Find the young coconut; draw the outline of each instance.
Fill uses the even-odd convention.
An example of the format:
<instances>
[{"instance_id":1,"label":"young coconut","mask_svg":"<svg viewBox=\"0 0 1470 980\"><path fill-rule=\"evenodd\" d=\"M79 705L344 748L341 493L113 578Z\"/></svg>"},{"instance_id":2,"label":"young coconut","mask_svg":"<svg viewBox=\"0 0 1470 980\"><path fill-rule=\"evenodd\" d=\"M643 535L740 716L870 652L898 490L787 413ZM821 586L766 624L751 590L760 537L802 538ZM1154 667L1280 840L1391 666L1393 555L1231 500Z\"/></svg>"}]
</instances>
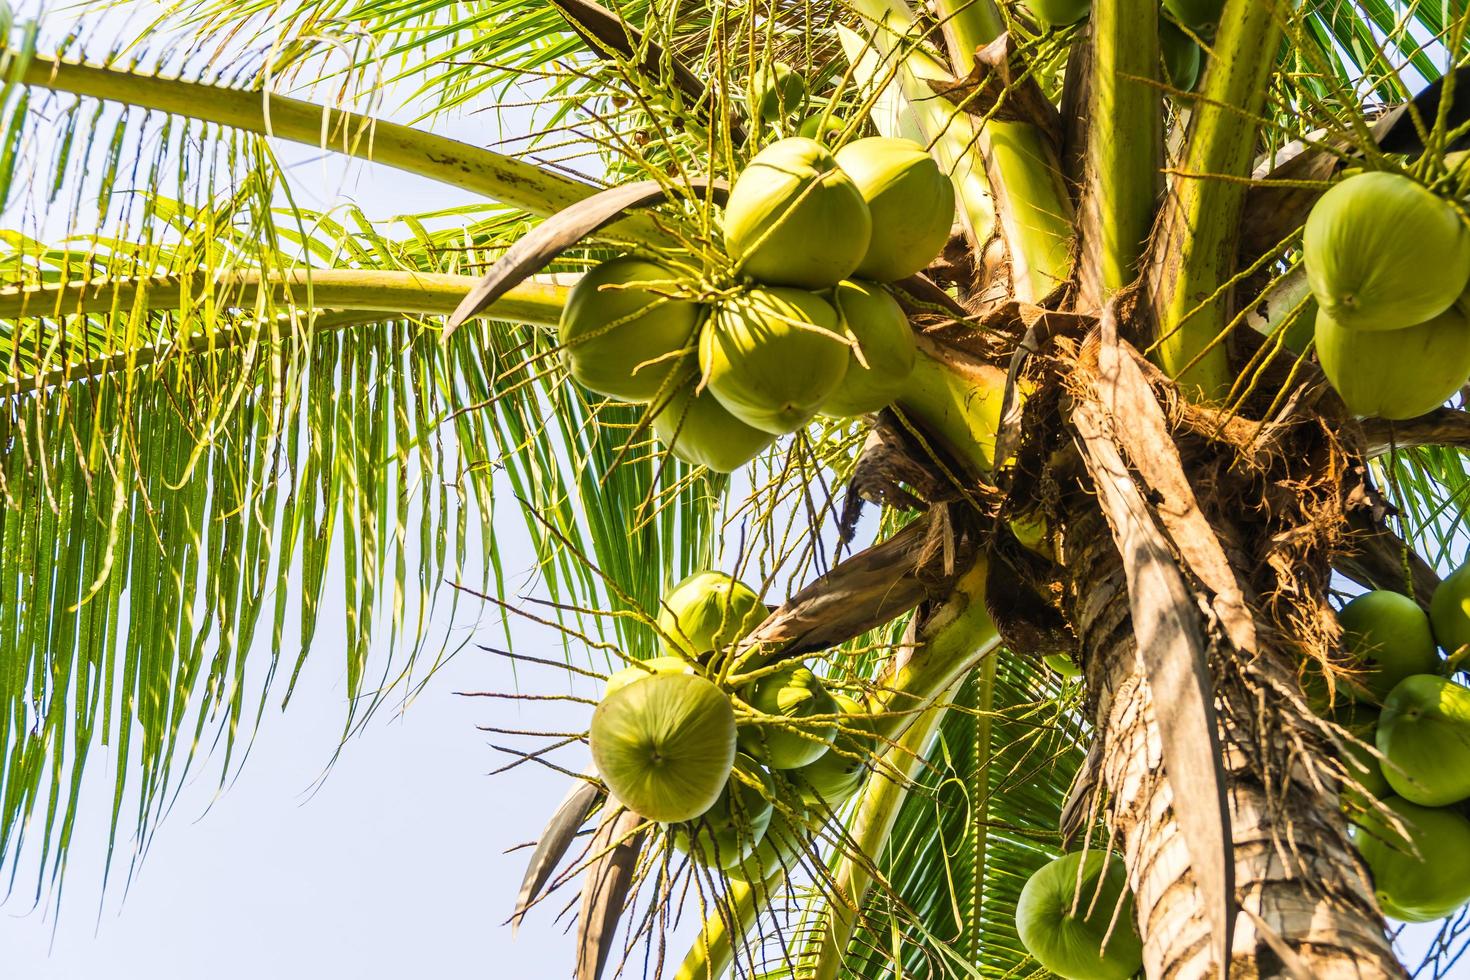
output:
<instances>
[{"instance_id":1,"label":"young coconut","mask_svg":"<svg viewBox=\"0 0 1470 980\"><path fill-rule=\"evenodd\" d=\"M1025 5L1037 19L1043 28L1056 28L1071 25L1087 17L1090 12L1091 0L1025 0Z\"/></svg>"},{"instance_id":2,"label":"young coconut","mask_svg":"<svg viewBox=\"0 0 1470 980\"><path fill-rule=\"evenodd\" d=\"M818 142L801 136L777 141L756 154L734 182L724 213L724 241L740 272L765 284L824 290L853 274L867 252L872 230L868 206L851 178L839 167L831 151Z\"/></svg>"},{"instance_id":3,"label":"young coconut","mask_svg":"<svg viewBox=\"0 0 1470 980\"><path fill-rule=\"evenodd\" d=\"M692 381L679 387L667 403L653 418L652 429L658 440L680 459L692 465L703 466L720 473L729 473L739 469L775 442L775 435L744 424L729 413L708 389L696 392L696 383Z\"/></svg>"},{"instance_id":4,"label":"young coconut","mask_svg":"<svg viewBox=\"0 0 1470 980\"><path fill-rule=\"evenodd\" d=\"M830 115L825 116L825 121L822 113L818 113L803 120L798 129L798 135L823 143L828 143L841 134L845 127L845 121Z\"/></svg>"},{"instance_id":5,"label":"young coconut","mask_svg":"<svg viewBox=\"0 0 1470 980\"><path fill-rule=\"evenodd\" d=\"M1160 46L1165 82L1174 89L1184 93L1193 91L1199 80L1202 58L1201 48L1192 38L1172 22L1160 19Z\"/></svg>"},{"instance_id":6,"label":"young coconut","mask_svg":"<svg viewBox=\"0 0 1470 980\"><path fill-rule=\"evenodd\" d=\"M1451 654L1470 644L1470 563L1461 567L1442 580L1432 596L1430 614L1434 634L1438 644Z\"/></svg>"},{"instance_id":7,"label":"young coconut","mask_svg":"<svg viewBox=\"0 0 1470 980\"><path fill-rule=\"evenodd\" d=\"M792 432L806 425L842 380L848 365L850 347L841 339L838 315L830 304L808 291L786 288L754 288L722 303L701 332L698 357L710 391L726 410L746 425L777 435Z\"/></svg>"},{"instance_id":8,"label":"young coconut","mask_svg":"<svg viewBox=\"0 0 1470 980\"><path fill-rule=\"evenodd\" d=\"M816 716L835 716L840 710L836 702L811 670L799 663L793 663L756 681L745 693L746 701L757 711L783 720L785 724L763 723L741 726L739 744L743 750L763 761L773 769L796 769L810 764L827 752L837 733L835 721L808 723L804 720Z\"/></svg>"},{"instance_id":9,"label":"young coconut","mask_svg":"<svg viewBox=\"0 0 1470 980\"><path fill-rule=\"evenodd\" d=\"M1396 331L1357 330L1342 326L1323 310L1318 311L1315 331L1317 356L1325 373L1351 413L1393 419L1410 419L1439 407L1464 384L1470 372L1470 321L1455 307L1426 322Z\"/></svg>"},{"instance_id":10,"label":"young coconut","mask_svg":"<svg viewBox=\"0 0 1470 980\"><path fill-rule=\"evenodd\" d=\"M846 334L856 340L866 366L859 362L857 350L849 350L846 372L838 386L822 404L821 413L832 416L857 416L878 411L892 402L904 389L915 364L916 350L913 332L901 307L881 286L856 280L849 280L837 285L832 300Z\"/></svg>"},{"instance_id":11,"label":"young coconut","mask_svg":"<svg viewBox=\"0 0 1470 980\"><path fill-rule=\"evenodd\" d=\"M612 795L631 810L651 820L669 823L687 821L711 809L730 776L736 753L735 715L727 696L709 680L690 674L657 674L631 684L602 700L594 712L590 729L591 756Z\"/></svg>"},{"instance_id":12,"label":"young coconut","mask_svg":"<svg viewBox=\"0 0 1470 980\"><path fill-rule=\"evenodd\" d=\"M832 693L832 699L847 718L840 724L831 748L814 761L792 772L803 798L809 805L836 808L849 799L861 786L867 774L867 760L878 745L875 738L866 731L867 708L844 693Z\"/></svg>"},{"instance_id":13,"label":"young coconut","mask_svg":"<svg viewBox=\"0 0 1470 980\"><path fill-rule=\"evenodd\" d=\"M687 370L703 312L702 305L658 295L672 287L676 272L659 264L632 257L619 257L602 263L584 275L570 290L557 333L573 379L598 394L643 403L654 398L674 370Z\"/></svg>"},{"instance_id":14,"label":"young coconut","mask_svg":"<svg viewBox=\"0 0 1470 980\"><path fill-rule=\"evenodd\" d=\"M1121 858L1095 850L1064 855L1034 872L1022 889L1016 905L1017 932L1025 948L1044 967L1066 980L1128 980L1142 967L1142 945L1134 926L1133 903ZM1121 904L1111 936L1107 936L1120 900Z\"/></svg>"},{"instance_id":15,"label":"young coconut","mask_svg":"<svg viewBox=\"0 0 1470 980\"><path fill-rule=\"evenodd\" d=\"M1051 559L1055 560L1055 549L1051 542L1048 524L1044 516L1035 514L1011 519L1007 522L1010 530L1020 544L1031 551Z\"/></svg>"},{"instance_id":16,"label":"young coconut","mask_svg":"<svg viewBox=\"0 0 1470 980\"><path fill-rule=\"evenodd\" d=\"M667 674L691 674L695 672L691 664L683 658L676 656L665 656L652 658L628 665L610 675L605 685L603 697L605 698L632 684L656 675Z\"/></svg>"},{"instance_id":17,"label":"young coconut","mask_svg":"<svg viewBox=\"0 0 1470 980\"><path fill-rule=\"evenodd\" d=\"M903 138L871 137L850 142L835 153L837 164L851 177L871 211L872 234L866 252L854 275L881 282L891 282L920 272L941 252L949 238L955 215L955 195L953 183L921 145Z\"/></svg>"},{"instance_id":18,"label":"young coconut","mask_svg":"<svg viewBox=\"0 0 1470 980\"><path fill-rule=\"evenodd\" d=\"M1470 901L1470 821L1454 810L1422 807L1395 796L1382 801L1402 830L1373 809L1358 818L1353 834L1356 847L1372 874L1376 896L1384 914L1406 922L1429 922L1444 918Z\"/></svg>"},{"instance_id":19,"label":"young coconut","mask_svg":"<svg viewBox=\"0 0 1470 980\"><path fill-rule=\"evenodd\" d=\"M1380 712L1372 706L1348 702L1331 715L1333 721L1347 731L1348 737L1342 738L1344 749L1343 765L1355 786L1343 784L1343 804L1358 811L1369 806L1367 797L1379 798L1391 795L1391 788L1383 774L1381 762L1370 747L1374 746L1376 730Z\"/></svg>"},{"instance_id":20,"label":"young coconut","mask_svg":"<svg viewBox=\"0 0 1470 980\"><path fill-rule=\"evenodd\" d=\"M806 94L805 80L784 63L776 62L761 65L751 77L752 104L762 119L773 121L783 118L800 108Z\"/></svg>"},{"instance_id":21,"label":"young coconut","mask_svg":"<svg viewBox=\"0 0 1470 980\"><path fill-rule=\"evenodd\" d=\"M1307 279L1324 315L1341 328L1366 331L1397 330L1425 323L1445 312L1465 289L1470 276L1470 234L1454 207L1408 177L1382 172L1357 173L1333 186L1314 205L1305 224L1303 250Z\"/></svg>"},{"instance_id":22,"label":"young coconut","mask_svg":"<svg viewBox=\"0 0 1470 980\"><path fill-rule=\"evenodd\" d=\"M1348 686L1350 692L1381 702L1400 681L1411 675L1436 672L1440 663L1428 616L1411 598L1392 591L1376 590L1354 598L1337 615L1342 630L1344 648L1364 669Z\"/></svg>"},{"instance_id":23,"label":"young coconut","mask_svg":"<svg viewBox=\"0 0 1470 980\"><path fill-rule=\"evenodd\" d=\"M1163 0L1163 7L1180 22L1198 33L1210 30L1217 24L1224 5L1224 0Z\"/></svg>"},{"instance_id":24,"label":"young coconut","mask_svg":"<svg viewBox=\"0 0 1470 980\"><path fill-rule=\"evenodd\" d=\"M671 842L675 847L706 867L723 869L736 865L752 853L763 838L772 819L775 787L770 774L749 756L739 754L730 777L714 805L694 820L671 827Z\"/></svg>"},{"instance_id":25,"label":"young coconut","mask_svg":"<svg viewBox=\"0 0 1470 980\"><path fill-rule=\"evenodd\" d=\"M757 594L749 587L723 572L708 570L695 573L680 581L661 601L657 622L661 637L661 645L666 649L681 649L690 657L701 658L714 651L725 649L747 635L767 617L768 610Z\"/></svg>"},{"instance_id":26,"label":"young coconut","mask_svg":"<svg viewBox=\"0 0 1470 980\"><path fill-rule=\"evenodd\" d=\"M1377 726L1376 743L1385 760L1383 774L1395 793L1413 803L1425 806L1445 806L1470 798L1470 690L1438 675L1422 674L1406 678L1395 687L1385 701Z\"/></svg>"}]
</instances>

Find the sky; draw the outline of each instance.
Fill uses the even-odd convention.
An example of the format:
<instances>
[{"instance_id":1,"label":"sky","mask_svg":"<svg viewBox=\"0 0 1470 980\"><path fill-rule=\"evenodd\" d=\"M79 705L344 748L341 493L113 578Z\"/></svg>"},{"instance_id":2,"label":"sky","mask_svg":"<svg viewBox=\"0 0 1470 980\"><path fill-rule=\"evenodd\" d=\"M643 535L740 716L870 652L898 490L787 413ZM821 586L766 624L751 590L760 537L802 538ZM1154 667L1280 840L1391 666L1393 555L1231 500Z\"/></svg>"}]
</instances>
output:
<instances>
[{"instance_id":1,"label":"sky","mask_svg":"<svg viewBox=\"0 0 1470 980\"><path fill-rule=\"evenodd\" d=\"M540 702L527 709L513 702L460 696L459 691L569 693L571 684L565 672L522 666L478 649L477 643L504 646L500 614L465 600L453 624L442 617L432 626L473 642L440 670L406 711L381 711L321 779L339 744L346 703L342 594L328 582L315 645L288 711L268 710L243 771L220 793L216 766L200 766L157 833L135 879L124 895L126 853L104 898L101 892L112 771L94 755L58 919L32 907L34 877L24 867L8 899L0 904L0 976L28 980L173 980L319 976L369 979L406 977L570 976L571 939L553 919L563 903L551 903L527 919L514 942L506 926L529 851L502 852L536 837L567 789L566 779L535 765L487 776L507 760L475 726L561 730L585 729L589 707ZM322 199L339 192L376 216L467 202L466 195L400 173L359 165L322 164L314 152L281 146L302 184ZM525 582L534 560L518 517L508 508L495 537L513 581ZM555 648L559 638L548 629L513 623L514 649L543 652ZM586 750L576 745L557 754L558 763L580 771ZM387 655L385 630L375 642L375 658ZM596 696L587 681L574 693ZM339 561L328 573L340 582Z\"/></svg>"},{"instance_id":2,"label":"sky","mask_svg":"<svg viewBox=\"0 0 1470 980\"><path fill-rule=\"evenodd\" d=\"M534 765L488 776L507 760L476 725L579 731L586 726L588 706L539 702L528 710L512 702L459 696L458 691L566 693L570 682L564 672L521 666L478 649L474 642L504 646L499 612L462 600L457 620L432 624L474 641L444 667L405 712L381 712L321 779L339 744L346 703L342 590L328 583L314 649L288 711L268 710L243 771L222 793L216 766L198 766L128 887L124 850L104 896L102 886L112 770L94 754L58 917L34 902L34 865L24 865L0 907L0 977L22 980L178 980L276 977L439 978L570 976L573 964L571 938L554 918L564 902L552 902L530 915L513 942L507 920L530 852L505 849L535 839L567 789L566 779ZM301 203L312 208L352 200L374 219L473 203L473 196L425 179L277 142ZM523 582L535 563L518 517L508 507L495 537L511 579ZM550 629L514 625L515 649L545 652L559 642ZM481 142L495 125L477 115L449 121L440 131ZM585 748L574 745L556 755L558 763L579 771L585 763ZM33 15L40 5L34 0L16 7L20 16ZM372 656L386 656L386 631L381 631ZM340 561L327 574L341 580ZM596 696L587 681L579 694Z\"/></svg>"}]
</instances>

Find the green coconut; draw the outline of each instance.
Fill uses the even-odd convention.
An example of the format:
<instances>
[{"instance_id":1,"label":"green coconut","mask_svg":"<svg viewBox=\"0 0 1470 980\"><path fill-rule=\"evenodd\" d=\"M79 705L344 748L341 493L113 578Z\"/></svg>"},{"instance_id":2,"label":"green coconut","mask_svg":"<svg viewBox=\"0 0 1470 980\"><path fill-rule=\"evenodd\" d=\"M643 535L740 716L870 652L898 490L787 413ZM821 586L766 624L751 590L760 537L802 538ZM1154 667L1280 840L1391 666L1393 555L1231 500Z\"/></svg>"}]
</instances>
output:
<instances>
[{"instance_id":1,"label":"green coconut","mask_svg":"<svg viewBox=\"0 0 1470 980\"><path fill-rule=\"evenodd\" d=\"M1176 25L1166 20L1160 20L1160 45L1164 74L1164 81L1173 88L1182 92L1194 91L1199 79L1202 61L1202 51L1198 43Z\"/></svg>"},{"instance_id":2,"label":"green coconut","mask_svg":"<svg viewBox=\"0 0 1470 980\"><path fill-rule=\"evenodd\" d=\"M867 250L855 273L859 277L880 282L892 282L923 270L944 249L955 219L955 194L952 182L920 144L903 138L875 137L851 141L834 154L838 165L851 177L869 207L872 231Z\"/></svg>"},{"instance_id":3,"label":"green coconut","mask_svg":"<svg viewBox=\"0 0 1470 980\"><path fill-rule=\"evenodd\" d=\"M1096 851L1063 855L1032 874L1022 889L1016 905L1017 934L1028 952L1046 969L1067 980L1128 980L1142 967L1142 944L1135 931L1133 904L1121 858ZM1110 937L1107 933L1121 899L1122 905Z\"/></svg>"},{"instance_id":4,"label":"green coconut","mask_svg":"<svg viewBox=\"0 0 1470 980\"><path fill-rule=\"evenodd\" d=\"M1008 527L1019 543L1029 550L1049 558L1055 558L1055 551L1050 539L1048 523L1044 517L1038 514L1008 520Z\"/></svg>"},{"instance_id":5,"label":"green coconut","mask_svg":"<svg viewBox=\"0 0 1470 980\"><path fill-rule=\"evenodd\" d=\"M723 572L707 570L692 574L681 581L663 597L657 619L663 647L670 650L681 649L690 657L700 658L716 650L724 650L747 635L767 617L768 610L757 594L749 587Z\"/></svg>"},{"instance_id":6,"label":"green coconut","mask_svg":"<svg viewBox=\"0 0 1470 980\"><path fill-rule=\"evenodd\" d=\"M674 656L664 656L647 659L620 669L609 676L604 689L604 698L613 694L634 683L658 674L691 674L695 672L692 665L682 657Z\"/></svg>"},{"instance_id":7,"label":"green coconut","mask_svg":"<svg viewBox=\"0 0 1470 980\"><path fill-rule=\"evenodd\" d=\"M1071 654L1066 652L1058 652L1043 656L1043 663L1066 681L1082 677L1082 672L1073 659Z\"/></svg>"},{"instance_id":8,"label":"green coconut","mask_svg":"<svg viewBox=\"0 0 1470 980\"><path fill-rule=\"evenodd\" d=\"M729 413L749 426L780 436L805 426L841 382L847 368L850 348L841 338L839 317L829 302L805 290L778 287L750 289L721 304L700 335L699 358L710 391Z\"/></svg>"},{"instance_id":9,"label":"green coconut","mask_svg":"<svg viewBox=\"0 0 1470 980\"><path fill-rule=\"evenodd\" d=\"M825 143L842 133L845 127L845 121L828 114L823 122L823 113L818 113L803 120L798 129L798 134L803 137Z\"/></svg>"},{"instance_id":10,"label":"green coconut","mask_svg":"<svg viewBox=\"0 0 1470 980\"><path fill-rule=\"evenodd\" d=\"M730 777L713 806L694 820L672 826L671 843L701 864L713 868L726 868L737 864L751 854L764 836L772 819L775 788L769 773L751 758L738 754Z\"/></svg>"},{"instance_id":11,"label":"green coconut","mask_svg":"<svg viewBox=\"0 0 1470 980\"><path fill-rule=\"evenodd\" d=\"M1373 809L1358 818L1353 835L1357 849L1372 873L1376 896L1384 913L1404 922L1429 922L1444 918L1470 901L1470 821L1455 810L1423 807L1395 796L1382 801L1401 828Z\"/></svg>"},{"instance_id":12,"label":"green coconut","mask_svg":"<svg viewBox=\"0 0 1470 980\"><path fill-rule=\"evenodd\" d=\"M738 734L741 748L776 770L798 769L813 762L827 752L837 733L835 721L807 722L814 716L834 716L840 710L837 703L810 669L799 663L793 663L758 680L746 691L745 699L754 710L781 720L785 723L760 723L743 726Z\"/></svg>"},{"instance_id":13,"label":"green coconut","mask_svg":"<svg viewBox=\"0 0 1470 980\"><path fill-rule=\"evenodd\" d=\"M652 426L655 437L676 456L691 465L705 466L716 472L729 473L739 469L770 446L776 440L772 434L747 425L730 414L708 389L699 392L692 381L679 389L653 419Z\"/></svg>"},{"instance_id":14,"label":"green coconut","mask_svg":"<svg viewBox=\"0 0 1470 980\"><path fill-rule=\"evenodd\" d=\"M1163 7L1181 23L1198 32L1210 29L1218 22L1225 0L1163 0Z\"/></svg>"},{"instance_id":15,"label":"green coconut","mask_svg":"<svg viewBox=\"0 0 1470 980\"><path fill-rule=\"evenodd\" d=\"M751 81L753 103L761 118L771 121L783 118L801 107L806 94L805 80L784 63L775 62L761 65L753 75Z\"/></svg>"},{"instance_id":16,"label":"green coconut","mask_svg":"<svg viewBox=\"0 0 1470 980\"><path fill-rule=\"evenodd\" d=\"M1438 669L1439 659L1428 616L1413 600L1397 592L1378 590L1353 598L1338 614L1345 649L1362 670L1353 679L1356 683L1349 688L1362 687L1368 699L1381 702L1400 681L1413 674L1432 673Z\"/></svg>"},{"instance_id":17,"label":"green coconut","mask_svg":"<svg viewBox=\"0 0 1470 980\"><path fill-rule=\"evenodd\" d=\"M1432 596L1430 614L1433 631L1438 644L1448 652L1453 653L1470 643L1470 563L1461 567L1442 580Z\"/></svg>"},{"instance_id":18,"label":"green coconut","mask_svg":"<svg viewBox=\"0 0 1470 980\"><path fill-rule=\"evenodd\" d=\"M692 819L713 807L728 779L736 756L735 714L726 695L710 681L692 674L657 674L631 684L602 700L594 711L590 729L590 752L600 775L614 797L630 809L651 820L673 823Z\"/></svg>"},{"instance_id":19,"label":"green coconut","mask_svg":"<svg viewBox=\"0 0 1470 980\"><path fill-rule=\"evenodd\" d=\"M1470 321L1455 307L1425 323L1394 331L1357 330L1341 326L1324 311L1319 310L1315 331L1317 356L1324 371L1350 411L1358 415L1397 419L1413 418L1439 407L1464 384L1470 372Z\"/></svg>"},{"instance_id":20,"label":"green coconut","mask_svg":"<svg viewBox=\"0 0 1470 980\"><path fill-rule=\"evenodd\" d=\"M619 257L602 263L584 275L570 290L557 333L573 379L592 391L628 401L645 402L656 398L674 369L686 369L696 341L703 307L697 303L671 299L649 290L668 291L676 274L666 266L632 257Z\"/></svg>"},{"instance_id":21,"label":"green coconut","mask_svg":"<svg viewBox=\"0 0 1470 980\"><path fill-rule=\"evenodd\" d=\"M1371 749L1375 742L1379 713L1377 709L1365 704L1348 703L1332 713L1331 719L1346 731L1349 737L1342 739L1344 750L1343 762L1349 777L1357 786L1344 785L1343 792L1344 803L1359 810L1368 804L1363 793L1376 798L1391 795L1391 788L1384 776L1380 761Z\"/></svg>"},{"instance_id":22,"label":"green coconut","mask_svg":"<svg viewBox=\"0 0 1470 980\"><path fill-rule=\"evenodd\" d=\"M893 401L904 389L915 364L916 350L913 331L903 310L888 292L876 284L850 279L838 285L833 294L833 303L839 315L843 331L857 342L866 365L860 361L856 350L849 350L846 372L838 386L822 404L821 413L832 416L857 416L879 411Z\"/></svg>"},{"instance_id":23,"label":"green coconut","mask_svg":"<svg viewBox=\"0 0 1470 980\"><path fill-rule=\"evenodd\" d=\"M868 207L852 178L841 169L831 151L817 141L801 136L777 141L758 153L741 173L731 189L724 216L724 241L740 272L765 284L825 289L852 275L866 254L873 229Z\"/></svg>"},{"instance_id":24,"label":"green coconut","mask_svg":"<svg viewBox=\"0 0 1470 980\"><path fill-rule=\"evenodd\" d=\"M1324 314L1341 327L1365 331L1396 330L1427 322L1446 311L1465 289L1470 276L1470 235L1455 208L1408 177L1382 172L1368 172L1349 177L1329 189L1312 208L1304 229L1303 250L1308 282Z\"/></svg>"},{"instance_id":25,"label":"green coconut","mask_svg":"<svg viewBox=\"0 0 1470 980\"><path fill-rule=\"evenodd\" d=\"M1076 23L1090 14L1091 0L1025 0L1026 6L1037 19L1043 27L1061 27Z\"/></svg>"},{"instance_id":26,"label":"green coconut","mask_svg":"<svg viewBox=\"0 0 1470 980\"><path fill-rule=\"evenodd\" d=\"M842 693L833 693L832 697L841 712L848 717L840 725L831 748L814 761L793 771L803 799L813 806L823 805L833 809L847 801L860 788L868 772L867 761L877 747L876 739L867 731L869 714L866 708L854 699Z\"/></svg>"},{"instance_id":27,"label":"green coconut","mask_svg":"<svg viewBox=\"0 0 1470 980\"><path fill-rule=\"evenodd\" d=\"M1403 679L1387 696L1378 724L1375 744L1384 757L1383 774L1394 791L1410 802L1426 806L1444 806L1470 798L1470 689L1433 674L1420 674Z\"/></svg>"},{"instance_id":28,"label":"green coconut","mask_svg":"<svg viewBox=\"0 0 1470 980\"><path fill-rule=\"evenodd\" d=\"M766 832L751 853L724 870L728 878L753 884L766 881L781 868L793 869L804 851L809 834L803 829L797 827L786 813L778 809L773 815Z\"/></svg>"}]
</instances>

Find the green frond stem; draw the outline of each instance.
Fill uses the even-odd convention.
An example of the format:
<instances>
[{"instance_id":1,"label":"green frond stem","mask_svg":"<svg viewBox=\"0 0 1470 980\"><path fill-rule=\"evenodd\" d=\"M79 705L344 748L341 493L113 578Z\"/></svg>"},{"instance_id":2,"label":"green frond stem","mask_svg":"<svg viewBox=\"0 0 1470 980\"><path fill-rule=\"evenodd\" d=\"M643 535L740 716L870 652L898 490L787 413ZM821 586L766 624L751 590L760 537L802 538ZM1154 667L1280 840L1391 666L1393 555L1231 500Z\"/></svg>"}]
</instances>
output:
<instances>
[{"instance_id":1,"label":"green frond stem","mask_svg":"<svg viewBox=\"0 0 1470 980\"><path fill-rule=\"evenodd\" d=\"M776 872L758 888L742 881L730 880L721 905L710 913L698 937L675 974L675 980L717 980L726 975L734 963L735 939L749 934L763 905L767 904L769 895L780 886L785 874L784 869Z\"/></svg>"},{"instance_id":2,"label":"green frond stem","mask_svg":"<svg viewBox=\"0 0 1470 980\"><path fill-rule=\"evenodd\" d=\"M218 277L201 271L187 276L154 276L0 289L0 321L32 317L58 318L65 316L194 307L210 292L217 303L251 310L265 297L270 308L334 311L310 324L315 329L334 329L361 322L359 314L440 315L451 312L479 278L471 276L404 271L299 269L281 273L241 272ZM56 365L41 364L38 376L5 379L6 386L30 390L147 364L162 356L180 354L180 344L172 342L101 354L93 358ZM565 286L529 281L514 288L479 316L499 320L551 328L557 324L567 291ZM257 337L262 327L254 320L233 331L198 332L189 338L187 350L220 350ZM282 322L279 331L297 330L299 325Z\"/></svg>"},{"instance_id":3,"label":"green frond stem","mask_svg":"<svg viewBox=\"0 0 1470 980\"><path fill-rule=\"evenodd\" d=\"M802 974L820 980L835 980L869 888L873 882L871 861L879 857L930 742L960 679L996 653L1001 640L983 601L988 567L982 558L958 580L947 600L931 612L918 629L912 653L881 686L886 690L888 714L874 728L881 739L897 739L883 766L872 773L859 796L849 829L850 855L840 858L816 946L812 972Z\"/></svg>"},{"instance_id":4,"label":"green frond stem","mask_svg":"<svg viewBox=\"0 0 1470 980\"><path fill-rule=\"evenodd\" d=\"M946 697L918 716L890 753L890 763L871 774L859 795L849 834L848 847L858 854L867 856L858 861L848 857L842 858L833 880L808 968L798 971L803 980L837 980L847 947L857 924L857 915L873 882L872 871L867 862L876 860L889 836L912 781L923 765L924 753L944 717L950 698Z\"/></svg>"},{"instance_id":5,"label":"green frond stem","mask_svg":"<svg viewBox=\"0 0 1470 980\"><path fill-rule=\"evenodd\" d=\"M1135 280L1160 198L1163 148L1162 95L1153 83L1159 76L1158 3L1154 0L1121 0L1094 5L1091 17L1091 71L1088 89L1086 164L1079 216L1082 251L1079 272L1079 307L1099 307L1109 296Z\"/></svg>"},{"instance_id":6,"label":"green frond stem","mask_svg":"<svg viewBox=\"0 0 1470 980\"><path fill-rule=\"evenodd\" d=\"M1240 219L1274 61L1290 6L1278 0L1232 0L1225 6L1190 128L1181 165L1167 200L1149 271L1149 295L1160 338L1154 357L1162 369L1206 398L1219 398L1228 390L1232 381L1226 351L1216 338L1231 318L1229 294L1222 294L1195 309L1236 271Z\"/></svg>"},{"instance_id":7,"label":"green frond stem","mask_svg":"<svg viewBox=\"0 0 1470 980\"><path fill-rule=\"evenodd\" d=\"M410 127L293 98L118 69L78 64L37 56L27 66L20 80L26 85L165 112L321 148L388 166L469 190L506 205L545 217L598 193L599 188L489 150ZM670 238L645 215L634 215L608 227L608 234L633 241L667 243Z\"/></svg>"},{"instance_id":8,"label":"green frond stem","mask_svg":"<svg viewBox=\"0 0 1470 980\"><path fill-rule=\"evenodd\" d=\"M894 403L903 418L922 428L925 434L939 441L941 449L979 474L993 470L996 437L1000 424L1006 372L992 365L965 358L957 352L927 342L920 337L920 353L906 389Z\"/></svg>"},{"instance_id":9,"label":"green frond stem","mask_svg":"<svg viewBox=\"0 0 1470 980\"><path fill-rule=\"evenodd\" d=\"M881 739L895 739L911 723L916 713L941 697L997 648L1001 638L984 602L988 564L981 558L955 582L943 603L930 610L918 630L913 648L890 676L879 681L886 713L872 728Z\"/></svg>"},{"instance_id":10,"label":"green frond stem","mask_svg":"<svg viewBox=\"0 0 1470 980\"><path fill-rule=\"evenodd\" d=\"M854 0L853 7L873 24L875 46L887 55L897 43L905 54L899 76L910 105L931 104L946 107L941 121L932 112L919 117L931 142L950 127L963 124L975 137L964 152L981 155L988 178L990 205L1002 232L1011 263L1013 288L1018 299L1036 302L1069 278L1072 263L1073 209L1056 151L1040 128L1030 123L970 118L962 109L935 97L930 82L953 84L955 77L919 46L922 32L905 0ZM976 47L992 40L999 33L987 33L986 28L1000 26L978 12L967 20L966 44L973 40ZM951 6L960 10L964 0ZM944 128L932 130L936 121Z\"/></svg>"},{"instance_id":11,"label":"green frond stem","mask_svg":"<svg viewBox=\"0 0 1470 980\"><path fill-rule=\"evenodd\" d=\"M1011 266L1012 289L1017 300L1039 302L1070 278L1073 266L1074 212L1055 147L1037 126L1026 123L990 121L981 130L981 145L995 194L995 207L1003 229Z\"/></svg>"}]
</instances>

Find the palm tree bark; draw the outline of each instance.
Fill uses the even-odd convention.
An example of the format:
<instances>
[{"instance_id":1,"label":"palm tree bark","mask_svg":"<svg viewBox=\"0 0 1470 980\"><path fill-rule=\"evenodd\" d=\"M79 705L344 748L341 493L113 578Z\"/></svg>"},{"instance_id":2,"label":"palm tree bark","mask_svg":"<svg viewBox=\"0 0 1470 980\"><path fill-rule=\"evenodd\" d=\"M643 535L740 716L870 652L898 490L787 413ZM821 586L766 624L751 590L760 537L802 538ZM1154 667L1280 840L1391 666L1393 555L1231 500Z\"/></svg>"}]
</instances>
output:
<instances>
[{"instance_id":1,"label":"palm tree bark","mask_svg":"<svg viewBox=\"0 0 1470 980\"><path fill-rule=\"evenodd\" d=\"M1304 975L1325 980L1405 976L1391 950L1367 874L1350 843L1333 786L1312 786L1294 769L1290 778L1264 776L1246 747L1270 728L1266 724L1244 731L1240 721L1273 709L1256 701L1262 695L1227 683L1216 688L1233 841L1237 906L1255 914L1237 917L1230 976L1240 978ZM1219 976L1211 958L1211 925L1193 878L1188 848L1174 815L1170 785L1164 774L1153 699L1135 641L1123 565L1107 525L1091 494L1076 492L1063 502L1063 548L1071 578L1065 603L1080 642L1090 704L1101 744L1099 778L1110 802L1115 844L1122 852L1135 895L1147 977L1176 979ZM1255 667L1292 681L1286 656L1266 648ZM1262 923L1282 939L1299 962L1289 965L1265 940Z\"/></svg>"}]
</instances>

